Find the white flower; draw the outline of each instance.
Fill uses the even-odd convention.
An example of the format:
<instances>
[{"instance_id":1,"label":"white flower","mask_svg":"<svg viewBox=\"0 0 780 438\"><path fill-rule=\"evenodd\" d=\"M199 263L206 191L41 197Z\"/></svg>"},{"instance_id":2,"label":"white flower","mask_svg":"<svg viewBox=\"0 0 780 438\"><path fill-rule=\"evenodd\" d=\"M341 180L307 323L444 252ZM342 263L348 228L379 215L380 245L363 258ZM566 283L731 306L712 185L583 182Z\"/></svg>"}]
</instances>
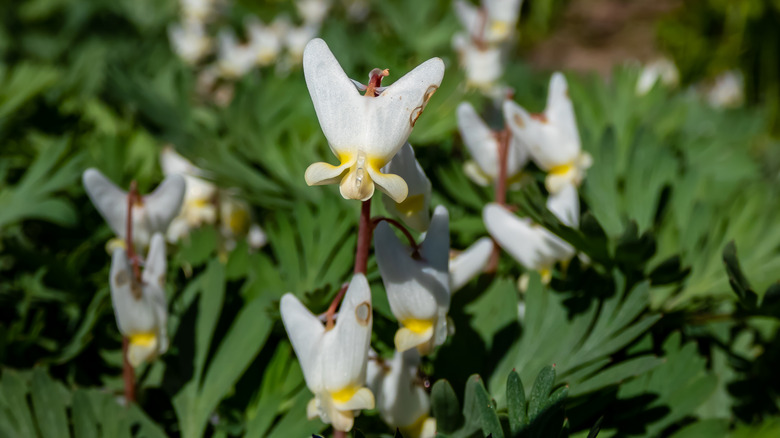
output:
<instances>
[{"instance_id":1,"label":"white flower","mask_svg":"<svg viewBox=\"0 0 780 438\"><path fill-rule=\"evenodd\" d=\"M305 24L313 24L320 25L324 20L331 5L330 0L296 0L295 5L298 12Z\"/></svg>"},{"instance_id":2,"label":"white flower","mask_svg":"<svg viewBox=\"0 0 780 438\"><path fill-rule=\"evenodd\" d=\"M472 279L484 270L488 263L492 254L494 245L493 240L487 237L482 237L465 250L451 257L449 263L450 289L453 293L460 289Z\"/></svg>"},{"instance_id":3,"label":"white flower","mask_svg":"<svg viewBox=\"0 0 780 438\"><path fill-rule=\"evenodd\" d=\"M536 270L540 272L544 281L549 281L552 267L556 262L570 259L575 253L574 248L544 228L532 222L528 219L520 218L499 204L491 203L486 206L483 211L483 220L488 231L498 244L527 269ZM578 227L579 221L579 202L576 188L570 184L565 184L558 193L550 196L547 202L548 209L564 224L571 227Z\"/></svg>"},{"instance_id":4,"label":"white flower","mask_svg":"<svg viewBox=\"0 0 780 438\"><path fill-rule=\"evenodd\" d=\"M420 165L417 161L412 146L407 142L389 163L381 169L381 173L398 175L406 182L408 189L408 195L404 201L397 203L387 196L383 196L384 205L389 212L397 216L409 227L421 232L427 230L430 222L430 215L429 211L431 192L431 183Z\"/></svg>"},{"instance_id":5,"label":"white flower","mask_svg":"<svg viewBox=\"0 0 780 438\"><path fill-rule=\"evenodd\" d=\"M522 0L484 0L480 9L463 0L457 0L454 5L459 20L472 39L489 43L501 43L508 40L513 33L518 19Z\"/></svg>"},{"instance_id":6,"label":"white flower","mask_svg":"<svg viewBox=\"0 0 780 438\"><path fill-rule=\"evenodd\" d=\"M179 0L183 15L189 20L204 21L209 19L215 5L215 0Z\"/></svg>"},{"instance_id":7,"label":"white flower","mask_svg":"<svg viewBox=\"0 0 780 438\"><path fill-rule=\"evenodd\" d=\"M251 209L247 203L231 195L223 190L220 195L219 207L220 211L219 215L220 219L219 229L224 241L224 246L227 251L232 251L236 245L236 239L241 236L248 236L251 248L258 248L264 245L267 241L265 234L258 224L252 222Z\"/></svg>"},{"instance_id":8,"label":"white flower","mask_svg":"<svg viewBox=\"0 0 780 438\"><path fill-rule=\"evenodd\" d=\"M222 30L218 35L218 59L217 64L221 75L226 78L231 79L236 79L242 76L248 72L254 67L257 60L257 56L253 47L249 44L239 44L235 35L231 30Z\"/></svg>"},{"instance_id":9,"label":"white flower","mask_svg":"<svg viewBox=\"0 0 780 438\"><path fill-rule=\"evenodd\" d=\"M152 237L141 280L136 280L125 249L118 249L113 252L110 276L111 295L116 319L119 330L128 340L127 360L136 368L141 362L150 361L167 350L169 341L167 335L167 307L164 289L167 267L165 241L161 233L155 233Z\"/></svg>"},{"instance_id":10,"label":"white flower","mask_svg":"<svg viewBox=\"0 0 780 438\"><path fill-rule=\"evenodd\" d=\"M393 428L399 428L405 437L414 438L434 438L436 431L436 420L429 417L430 407L430 400L426 391L418 380L417 373L420 362L420 355L414 348L403 352L396 351L392 361L380 363L374 360L369 361L367 374L369 385L376 395L376 406L383 421Z\"/></svg>"},{"instance_id":11,"label":"white flower","mask_svg":"<svg viewBox=\"0 0 780 438\"><path fill-rule=\"evenodd\" d=\"M245 25L249 38L249 45L255 56L255 63L260 66L267 66L274 62L277 58L282 48L282 39L284 34L280 33L278 27L273 25L267 26L260 20L256 17L252 16L245 20Z\"/></svg>"},{"instance_id":12,"label":"white flower","mask_svg":"<svg viewBox=\"0 0 780 438\"><path fill-rule=\"evenodd\" d=\"M170 175L150 194L142 197L132 207L132 235L134 245L138 248L144 248L148 246L152 235L157 232L165 233L173 218L177 216L181 208L186 186L184 178L179 175ZM121 190L96 169L90 168L83 173L83 183L89 198L117 236L124 241L126 237L126 225L128 209L128 193Z\"/></svg>"},{"instance_id":13,"label":"white flower","mask_svg":"<svg viewBox=\"0 0 780 438\"><path fill-rule=\"evenodd\" d=\"M545 183L549 193L555 193L568 183L579 185L583 180L586 170L592 163L591 155L582 152L575 116L565 77L560 73L554 73L550 81L547 105L543 114L532 115L512 101L508 100L504 103L505 122L512 132L526 147L532 158L539 167L548 172Z\"/></svg>"},{"instance_id":14,"label":"white flower","mask_svg":"<svg viewBox=\"0 0 780 438\"><path fill-rule=\"evenodd\" d=\"M310 419L319 415L323 422L333 424L334 430L349 431L352 427L357 410L374 408L374 395L365 385L367 357L371 335L372 321L371 293L365 275L355 274L350 282L339 311L334 328L327 330L319 319L313 314L292 294L286 294L281 298L280 309L283 323L302 368L306 384L316 397L308 404L307 413Z\"/></svg>"},{"instance_id":15,"label":"white flower","mask_svg":"<svg viewBox=\"0 0 780 438\"><path fill-rule=\"evenodd\" d=\"M396 350L403 351L416 347L421 354L427 354L435 347L444 343L447 336L447 314L450 302L449 273L448 269L449 253L449 217L446 207L438 206L435 210L423 242L419 246L419 254L413 254L411 250L400 242L387 223L383 222L379 223L375 230L375 251L376 259L386 290L391 310L401 326L394 336Z\"/></svg>"},{"instance_id":16,"label":"white flower","mask_svg":"<svg viewBox=\"0 0 780 438\"><path fill-rule=\"evenodd\" d=\"M732 70L722 73L716 78L714 83L707 93L707 100L712 107L717 108L733 108L741 106L744 101L744 80L741 72Z\"/></svg>"},{"instance_id":17,"label":"white flower","mask_svg":"<svg viewBox=\"0 0 780 438\"><path fill-rule=\"evenodd\" d=\"M679 72L676 66L671 60L664 58L660 58L645 65L637 81L636 88L636 94L640 96L647 94L652 89L656 82L660 80L663 85L670 87L674 87L678 85L679 81Z\"/></svg>"},{"instance_id":18,"label":"white flower","mask_svg":"<svg viewBox=\"0 0 780 438\"><path fill-rule=\"evenodd\" d=\"M202 22L193 20L187 20L180 24L171 24L168 28L169 39L172 47L175 53L186 62L190 64L195 64L210 52L212 47L212 41L206 33Z\"/></svg>"},{"instance_id":19,"label":"white flower","mask_svg":"<svg viewBox=\"0 0 780 438\"><path fill-rule=\"evenodd\" d=\"M379 87L377 97L363 96L344 72L324 41L315 38L306 47L303 63L306 81L320 124L334 154L338 157L340 164L336 166L321 162L312 164L305 172L306 184L316 185L340 182L340 192L345 199L368 200L373 194L375 185L398 203L404 201L408 192L407 184L397 175L383 173L379 170L390 161L405 143L417 119L423 111L428 101L441 82L445 66L439 58L430 59L388 87Z\"/></svg>"},{"instance_id":20,"label":"white flower","mask_svg":"<svg viewBox=\"0 0 780 438\"><path fill-rule=\"evenodd\" d=\"M502 58L502 53L500 47L493 45L486 45L482 46L478 45L466 35L462 33L458 33L453 36L452 44L459 57L459 63L465 70L467 85L485 92L491 92L503 74L504 68Z\"/></svg>"},{"instance_id":21,"label":"white flower","mask_svg":"<svg viewBox=\"0 0 780 438\"><path fill-rule=\"evenodd\" d=\"M456 110L459 130L463 141L474 161L468 161L464 167L465 174L478 184L485 186L496 180L499 172L499 140L496 132L490 129L478 115L470 103L462 102ZM506 174L507 180L511 183L513 178L517 176L528 161L528 154L524 147L515 137L511 136L507 151Z\"/></svg>"},{"instance_id":22,"label":"white flower","mask_svg":"<svg viewBox=\"0 0 780 438\"><path fill-rule=\"evenodd\" d=\"M214 202L218 189L214 184L201 178L203 171L194 165L188 160L180 155L172 148L168 146L162 149L160 157L160 164L164 175L168 176L177 174L183 176L186 181L186 188L181 212L172 222L168 230L167 237L170 242L176 242L185 236L189 235L190 230L197 228L205 224L212 224L216 222L217 216L217 209Z\"/></svg>"},{"instance_id":23,"label":"white flower","mask_svg":"<svg viewBox=\"0 0 780 438\"><path fill-rule=\"evenodd\" d=\"M314 24L306 24L297 27L289 26L284 33L284 41L288 51L290 60L292 64L296 64L300 63L304 56L304 52L309 42L317 36L319 32L319 26Z\"/></svg>"}]
</instances>

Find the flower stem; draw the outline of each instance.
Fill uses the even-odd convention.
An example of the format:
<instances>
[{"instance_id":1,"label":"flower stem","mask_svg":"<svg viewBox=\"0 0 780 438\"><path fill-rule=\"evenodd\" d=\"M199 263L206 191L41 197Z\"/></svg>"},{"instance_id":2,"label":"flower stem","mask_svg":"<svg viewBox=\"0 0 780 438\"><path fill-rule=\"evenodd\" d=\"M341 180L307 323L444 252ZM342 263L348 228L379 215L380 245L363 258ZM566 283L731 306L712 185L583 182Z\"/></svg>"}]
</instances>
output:
<instances>
[{"instance_id":1,"label":"flower stem","mask_svg":"<svg viewBox=\"0 0 780 438\"><path fill-rule=\"evenodd\" d=\"M129 345L129 339L125 336L123 336L122 341L123 365L124 396L128 406L136 401L135 378L134 370L127 357Z\"/></svg>"},{"instance_id":2,"label":"flower stem","mask_svg":"<svg viewBox=\"0 0 780 438\"><path fill-rule=\"evenodd\" d=\"M339 304L343 298L349 285L349 282L344 283L329 307L326 313L326 330L331 330L334 326L334 316L337 308Z\"/></svg>"},{"instance_id":3,"label":"flower stem","mask_svg":"<svg viewBox=\"0 0 780 438\"><path fill-rule=\"evenodd\" d=\"M347 432L339 430L334 429L333 434L333 438L347 438Z\"/></svg>"},{"instance_id":4,"label":"flower stem","mask_svg":"<svg viewBox=\"0 0 780 438\"><path fill-rule=\"evenodd\" d=\"M127 202L126 233L126 239L125 244L128 257L132 265L133 275L131 291L135 294L135 290L140 290L140 287L134 287L140 284L141 279L139 258L135 252L133 243L132 226L132 216L133 206L140 198L137 187L136 181L131 181ZM125 399L128 404L136 402L135 385L135 377L134 370L128 359L129 338L123 335L122 342L123 370L124 392ZM134 298L139 299L140 295Z\"/></svg>"},{"instance_id":5,"label":"flower stem","mask_svg":"<svg viewBox=\"0 0 780 438\"><path fill-rule=\"evenodd\" d=\"M506 206L507 181L507 165L509 144L511 137L511 133L507 127L504 130L497 134L498 138L498 175L495 187L495 202L502 206ZM500 249L494 238L493 241L493 251L485 271L494 273L498 266L500 255Z\"/></svg>"},{"instance_id":6,"label":"flower stem","mask_svg":"<svg viewBox=\"0 0 780 438\"><path fill-rule=\"evenodd\" d=\"M407 228L402 224L398 221L394 219L386 217L376 217L372 219L372 230L375 229L378 224L383 221L387 222L395 227L403 233L409 242L410 247L413 249L414 253L417 253L419 248L413 237Z\"/></svg>"},{"instance_id":7,"label":"flower stem","mask_svg":"<svg viewBox=\"0 0 780 438\"><path fill-rule=\"evenodd\" d=\"M371 209L371 198L362 202L359 224L355 262L354 273L361 273L365 275L367 272L367 266L370 247L372 234L372 230L370 213Z\"/></svg>"}]
</instances>

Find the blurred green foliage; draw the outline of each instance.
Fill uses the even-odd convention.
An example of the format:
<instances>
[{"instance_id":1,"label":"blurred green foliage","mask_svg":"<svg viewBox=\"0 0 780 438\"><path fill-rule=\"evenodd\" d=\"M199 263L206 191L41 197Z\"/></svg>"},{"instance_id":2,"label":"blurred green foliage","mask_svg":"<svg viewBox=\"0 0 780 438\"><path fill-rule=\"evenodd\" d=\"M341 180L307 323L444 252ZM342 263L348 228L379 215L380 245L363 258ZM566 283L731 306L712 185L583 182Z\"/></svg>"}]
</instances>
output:
<instances>
[{"instance_id":1,"label":"blurred green foliage","mask_svg":"<svg viewBox=\"0 0 780 438\"><path fill-rule=\"evenodd\" d=\"M299 69L278 76L271 67L250 73L234 84L234 100L222 108L196 95L197 72L172 55L165 27L177 18L176 3L147 0L36 0L6 4L0 28L0 428L7 436L228 436L273 437L306 436L327 430L319 420L304 421L309 394L279 319L277 299L292 291L315 311L325 310L352 269L358 206L341 198L334 186L307 188L302 173L311 162L331 159ZM519 293L515 281L523 269L505 255L495 273L482 275L454 296L450 313L457 331L422 368L434 379L432 408L443 436L622 436L729 437L777 435L780 410L778 273L780 269L780 148L769 132L778 111L777 52L776 3L688 3L680 13L702 26L663 24L661 31L687 80L742 62L752 97L767 104L738 110L715 111L688 93L672 93L658 86L641 98L634 93L638 70L621 67L607 83L602 78L568 76L584 148L595 158L581 192L583 214L579 231L565 227L545 207L541 172L530 166L523 188L509 194L511 204L576 247L583 257L557 268L548 287L533 273L527 291ZM212 180L246 198L269 237L269 246L252 253L244 241L228 254L221 254L214 228L203 228L169 251L170 351L155 363L138 369L139 401L127 410L114 401L121 390L121 339L112 314L107 281L109 258L103 246L112 234L85 196L78 177L86 167L97 167L125 188L133 178L146 193L161 180L157 154L168 143L205 170ZM465 88L449 39L458 26L448 1L406 1L374 2L366 22L351 22L337 3L321 33L350 77L361 78L374 66L389 67L393 79L430 56L441 56L447 65L445 79L410 138L434 188L433 199L450 210L453 247L464 248L485 233L480 210L493 194L467 180L460 165L467 157L456 129L454 107L465 99L492 114L489 101ZM504 80L516 90L516 100L533 111L542 109L548 79L518 59L510 59ZM396 328L373 260L368 267L376 312L373 345L382 355L391 352ZM528 2L522 38L542 38L562 1ZM242 14L252 11L269 20L278 10L293 11L289 2L238 2L225 23L240 26ZM364 436L392 436L375 412L365 412L355 424ZM729 40L693 38L716 25L725 15Z\"/></svg>"}]
</instances>

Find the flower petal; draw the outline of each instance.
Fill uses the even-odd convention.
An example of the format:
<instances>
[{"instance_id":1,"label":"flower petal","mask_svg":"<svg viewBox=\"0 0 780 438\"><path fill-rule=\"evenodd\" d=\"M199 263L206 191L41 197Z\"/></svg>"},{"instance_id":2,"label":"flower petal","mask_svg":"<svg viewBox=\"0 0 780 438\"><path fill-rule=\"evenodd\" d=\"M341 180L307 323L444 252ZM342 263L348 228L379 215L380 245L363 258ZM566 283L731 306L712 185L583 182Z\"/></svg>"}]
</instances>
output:
<instances>
[{"instance_id":1,"label":"flower petal","mask_svg":"<svg viewBox=\"0 0 780 438\"><path fill-rule=\"evenodd\" d=\"M420 165L417 161L412 146L407 142L393 158L381 171L386 174L395 174L402 178L408 187L408 193L406 199L400 203L388 197L383 197L384 203L388 211L399 217L405 224L419 231L424 231L428 228L430 220L429 209L431 190L431 183Z\"/></svg>"},{"instance_id":2,"label":"flower petal","mask_svg":"<svg viewBox=\"0 0 780 438\"><path fill-rule=\"evenodd\" d=\"M445 206L440 205L435 208L429 229L425 235L424 241L420 245L420 252L425 261L443 276L448 276L449 252L450 247L449 230L449 214Z\"/></svg>"},{"instance_id":3,"label":"flower petal","mask_svg":"<svg viewBox=\"0 0 780 438\"><path fill-rule=\"evenodd\" d=\"M538 269L545 267L544 250L546 246L544 238L540 232L542 228L533 225L528 221L524 221L498 204L490 203L483 210L483 219L486 227L491 236L498 242L501 247L520 263L528 269Z\"/></svg>"},{"instance_id":4,"label":"flower petal","mask_svg":"<svg viewBox=\"0 0 780 438\"><path fill-rule=\"evenodd\" d=\"M89 168L83 174L82 180L86 191L93 204L106 221L116 236L125 239L126 233L125 225L127 218L127 193L121 190L98 170L93 168Z\"/></svg>"},{"instance_id":5,"label":"flower petal","mask_svg":"<svg viewBox=\"0 0 780 438\"><path fill-rule=\"evenodd\" d=\"M373 319L372 314L371 294L368 282L363 274L355 274L352 279L346 292L337 317L335 328L326 333L324 337L322 359L324 388L329 391L338 391L349 386L358 387L363 385L365 380L367 356L369 347Z\"/></svg>"},{"instance_id":6,"label":"flower petal","mask_svg":"<svg viewBox=\"0 0 780 438\"><path fill-rule=\"evenodd\" d=\"M294 295L287 293L282 298L280 304L280 311L283 323L302 368L308 388L315 393L323 389L322 378L322 367L321 346L325 328L318 318L309 311Z\"/></svg>"},{"instance_id":7,"label":"flower petal","mask_svg":"<svg viewBox=\"0 0 780 438\"><path fill-rule=\"evenodd\" d=\"M493 251L493 240L487 237L483 237L474 243L459 255L449 261L450 285L451 292L455 292L484 270L488 263Z\"/></svg>"},{"instance_id":8,"label":"flower petal","mask_svg":"<svg viewBox=\"0 0 780 438\"><path fill-rule=\"evenodd\" d=\"M371 121L370 128L367 132L366 144L370 149L370 154L373 159L384 161L377 167L382 167L393 158L407 140L418 118L422 113L430 98L438 88L442 80L444 72L444 62L438 58L433 58L424 62L389 86L377 98L368 98L369 111L367 115Z\"/></svg>"},{"instance_id":9,"label":"flower petal","mask_svg":"<svg viewBox=\"0 0 780 438\"><path fill-rule=\"evenodd\" d=\"M369 129L366 106L368 102L358 92L352 82L347 76L323 39L315 38L308 42L303 54L303 66L306 83L321 127L333 151L338 155L348 154L356 157L359 144L356 140L360 138L359 134Z\"/></svg>"},{"instance_id":10,"label":"flower petal","mask_svg":"<svg viewBox=\"0 0 780 438\"><path fill-rule=\"evenodd\" d=\"M494 180L497 176L498 172L498 143L493 132L478 115L471 104L467 102L463 102L458 106L456 111L458 123L458 127L464 144L467 148L472 158L479 166L486 176Z\"/></svg>"},{"instance_id":11,"label":"flower petal","mask_svg":"<svg viewBox=\"0 0 780 438\"><path fill-rule=\"evenodd\" d=\"M425 265L411 258L408 247L403 246L386 222L380 222L375 229L374 237L376 258L392 312L399 321L410 319L421 320L432 320L437 316L438 300L444 301L450 299L445 287L438 283L435 278L431 276L430 268L423 272Z\"/></svg>"},{"instance_id":12,"label":"flower petal","mask_svg":"<svg viewBox=\"0 0 780 438\"><path fill-rule=\"evenodd\" d=\"M175 174L166 177L160 185L150 194L144 197L145 211L150 233L158 232L165 233L172 220L180 213L186 187L185 179L181 175Z\"/></svg>"},{"instance_id":13,"label":"flower petal","mask_svg":"<svg viewBox=\"0 0 780 438\"><path fill-rule=\"evenodd\" d=\"M406 181L401 176L389 173L384 173L369 166L367 169L371 179L381 191L390 197L394 202L398 203L402 202L407 198L408 192L408 187Z\"/></svg>"},{"instance_id":14,"label":"flower petal","mask_svg":"<svg viewBox=\"0 0 780 438\"><path fill-rule=\"evenodd\" d=\"M125 251L117 248L112 255L112 260L110 276L111 297L118 328L123 335L128 336L134 333L157 333L157 318L153 308L144 296L141 283L134 280L129 260Z\"/></svg>"},{"instance_id":15,"label":"flower petal","mask_svg":"<svg viewBox=\"0 0 780 438\"><path fill-rule=\"evenodd\" d=\"M400 352L404 352L419 346L426 345L432 339L434 332L433 325L427 330L420 332L414 331L404 327L399 328L394 337L394 342L396 350Z\"/></svg>"},{"instance_id":16,"label":"flower petal","mask_svg":"<svg viewBox=\"0 0 780 438\"><path fill-rule=\"evenodd\" d=\"M375 189L375 185L367 168L358 168L355 164L341 180L339 188L342 196L346 199L352 199L365 201L372 197Z\"/></svg>"},{"instance_id":17,"label":"flower petal","mask_svg":"<svg viewBox=\"0 0 780 438\"><path fill-rule=\"evenodd\" d=\"M317 162L310 165L306 170L304 175L306 182L309 186L329 184L340 182L342 178L342 174L353 164L353 161L343 163L338 166L334 166L324 162Z\"/></svg>"},{"instance_id":18,"label":"flower petal","mask_svg":"<svg viewBox=\"0 0 780 438\"><path fill-rule=\"evenodd\" d=\"M365 387L362 387L356 391L354 395L347 401L342 403L334 402L334 406L338 409L343 411L346 410L352 410L373 409L375 406L375 400L374 395L370 389Z\"/></svg>"},{"instance_id":19,"label":"flower petal","mask_svg":"<svg viewBox=\"0 0 780 438\"><path fill-rule=\"evenodd\" d=\"M573 184L566 183L561 185L557 193L550 195L547 201L547 207L561 222L570 227L578 228L579 222L579 214L580 210L577 190Z\"/></svg>"}]
</instances>

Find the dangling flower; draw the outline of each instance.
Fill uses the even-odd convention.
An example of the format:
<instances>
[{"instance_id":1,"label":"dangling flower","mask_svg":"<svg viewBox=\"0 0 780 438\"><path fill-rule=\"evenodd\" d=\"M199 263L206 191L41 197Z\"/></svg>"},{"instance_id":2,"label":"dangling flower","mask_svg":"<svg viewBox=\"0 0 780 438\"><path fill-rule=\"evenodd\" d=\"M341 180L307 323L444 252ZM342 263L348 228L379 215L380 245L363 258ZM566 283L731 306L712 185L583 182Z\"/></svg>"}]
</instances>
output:
<instances>
[{"instance_id":1,"label":"dangling flower","mask_svg":"<svg viewBox=\"0 0 780 438\"><path fill-rule=\"evenodd\" d=\"M390 161L405 143L413 127L433 93L437 90L444 74L444 63L438 58L430 59L388 87L379 87L379 81L388 73L376 69L372 72L365 96L360 95L356 86L346 75L324 41L315 38L306 47L303 61L305 78L320 124L334 154L338 157L340 164L336 166L321 162L312 164L306 171L305 178L308 185L319 185L339 182L341 195L347 199L368 200L373 194L375 185L397 203L404 202L408 192L407 184L397 175L383 173L379 170Z\"/></svg>"},{"instance_id":2,"label":"dangling flower","mask_svg":"<svg viewBox=\"0 0 780 438\"><path fill-rule=\"evenodd\" d=\"M128 362L135 368L143 362L150 361L167 350L169 341L167 335L167 306L164 288L167 269L165 240L160 232L152 235L150 247L140 281L135 278L126 251L120 248L113 251L110 277L111 295L116 319L119 330L129 341L127 356Z\"/></svg>"},{"instance_id":3,"label":"dangling flower","mask_svg":"<svg viewBox=\"0 0 780 438\"><path fill-rule=\"evenodd\" d=\"M381 169L381 173L398 175L405 181L409 190L406 198L402 203L397 203L387 196L383 196L384 205L389 212L397 216L408 226L420 232L427 230L430 222L430 215L429 211L431 192L431 183L420 165L417 161L412 146L407 142L389 163Z\"/></svg>"},{"instance_id":4,"label":"dangling flower","mask_svg":"<svg viewBox=\"0 0 780 438\"><path fill-rule=\"evenodd\" d=\"M496 132L490 129L478 115L470 103L464 102L457 107L458 127L463 141L474 161L467 162L464 167L464 171L475 183L486 186L496 180L499 172L499 140ZM506 170L507 179L510 183L518 176L528 160L528 154L524 147L515 137L511 136L507 155Z\"/></svg>"},{"instance_id":5,"label":"dangling flower","mask_svg":"<svg viewBox=\"0 0 780 438\"><path fill-rule=\"evenodd\" d=\"M449 217L446 207L438 206L435 210L424 241L419 245L418 251L413 251L402 244L387 224L380 221L375 230L375 253L377 262L386 290L391 310L401 326L394 336L396 350L403 351L416 347L421 354L428 354L435 347L444 343L448 333L447 314L450 303L449 273L448 269L449 253Z\"/></svg>"},{"instance_id":6,"label":"dangling flower","mask_svg":"<svg viewBox=\"0 0 780 438\"><path fill-rule=\"evenodd\" d=\"M271 64L277 59L282 48L282 39L284 35L279 32L278 27L272 25L266 26L261 20L254 16L245 19L245 25L249 38L249 45L255 57L255 64L261 66L266 66Z\"/></svg>"},{"instance_id":7,"label":"dangling flower","mask_svg":"<svg viewBox=\"0 0 780 438\"><path fill-rule=\"evenodd\" d=\"M464 33L458 33L453 36L452 44L454 50L458 53L459 63L465 71L467 84L470 87L476 88L486 93L493 94L493 91L504 72L504 67L502 59L502 53L500 47L495 45L478 45Z\"/></svg>"},{"instance_id":8,"label":"dangling flower","mask_svg":"<svg viewBox=\"0 0 780 438\"><path fill-rule=\"evenodd\" d=\"M647 94L659 80L664 85L668 87L676 87L679 83L679 72L674 62L666 58L660 58L645 65L637 81L635 92L640 96Z\"/></svg>"},{"instance_id":9,"label":"dangling flower","mask_svg":"<svg viewBox=\"0 0 780 438\"><path fill-rule=\"evenodd\" d=\"M454 3L456 14L462 25L473 39L492 44L501 43L507 41L514 31L519 15L522 0L486 0L482 2L482 7L478 8L463 0L459 0Z\"/></svg>"},{"instance_id":10,"label":"dangling flower","mask_svg":"<svg viewBox=\"0 0 780 438\"><path fill-rule=\"evenodd\" d=\"M330 0L296 0L295 3L296 8L304 23L309 24L321 25L326 17L331 4Z\"/></svg>"},{"instance_id":11,"label":"dangling flower","mask_svg":"<svg viewBox=\"0 0 780 438\"><path fill-rule=\"evenodd\" d=\"M373 393L365 385L367 360L372 324L371 292L364 274L354 274L343 299L334 327L329 329L292 294L286 294L281 298L280 309L283 323L302 368L307 386L315 395L306 409L309 419L319 416L323 422L333 424L334 430L351 431L355 417L360 409L373 409L375 402Z\"/></svg>"},{"instance_id":12,"label":"dangling flower","mask_svg":"<svg viewBox=\"0 0 780 438\"><path fill-rule=\"evenodd\" d=\"M201 178L203 171L194 165L188 160L180 155L172 148L168 146L162 149L160 156L160 164L164 175L168 176L179 174L185 178L186 186L183 203L180 214L171 222L166 235L168 241L174 243L189 235L190 231L203 225L215 223L217 218L217 209L214 202L218 189L214 184Z\"/></svg>"},{"instance_id":13,"label":"dangling flower","mask_svg":"<svg viewBox=\"0 0 780 438\"><path fill-rule=\"evenodd\" d=\"M284 35L284 42L289 55L288 63L291 65L296 65L300 64L303 58L305 49L310 41L318 35L320 29L319 25L305 23L300 26L292 26L289 22Z\"/></svg>"},{"instance_id":14,"label":"dangling flower","mask_svg":"<svg viewBox=\"0 0 780 438\"><path fill-rule=\"evenodd\" d=\"M549 282L553 265L558 261L564 261L570 259L576 251L570 245L544 228L532 222L528 219L520 218L502 206L492 203L486 206L483 211L483 220L488 231L498 244L527 269L540 271L544 282ZM565 184L558 193L550 196L547 202L548 209L564 224L571 227L578 227L579 219L579 202L576 188L570 184Z\"/></svg>"},{"instance_id":15,"label":"dangling flower","mask_svg":"<svg viewBox=\"0 0 780 438\"><path fill-rule=\"evenodd\" d=\"M414 348L403 352L396 351L392 361L379 363L375 360L369 361L367 374L369 385L376 395L376 405L382 420L393 428L399 428L405 437L412 438L433 438L436 434L436 421L429 416L430 408L430 402L428 394L419 378L417 373L420 362L420 355Z\"/></svg>"},{"instance_id":16,"label":"dangling flower","mask_svg":"<svg viewBox=\"0 0 780 438\"><path fill-rule=\"evenodd\" d=\"M172 175L167 177L151 194L141 197L133 204L132 219L132 231L133 243L138 248L146 248L149 244L152 235L157 232L165 233L173 218L177 216L181 208L186 186L184 178L179 175ZM114 232L123 242L126 238L126 227L128 203L128 193L121 190L96 169L90 168L83 173L83 184L92 202Z\"/></svg>"},{"instance_id":17,"label":"dangling flower","mask_svg":"<svg viewBox=\"0 0 780 438\"><path fill-rule=\"evenodd\" d=\"M195 64L205 57L212 49L212 40L207 36L202 22L194 20L187 20L182 24L171 24L168 28L169 39L173 50L182 60L189 64Z\"/></svg>"},{"instance_id":18,"label":"dangling flower","mask_svg":"<svg viewBox=\"0 0 780 438\"><path fill-rule=\"evenodd\" d=\"M550 193L556 193L568 183L579 185L585 177L586 169L592 165L592 157L582 150L572 103L569 97L566 79L561 73L554 73L550 81L547 106L543 114L532 115L515 103L509 100L504 103L505 122L512 132L526 147L532 158L539 167L548 172L545 184Z\"/></svg>"},{"instance_id":19,"label":"dangling flower","mask_svg":"<svg viewBox=\"0 0 780 438\"><path fill-rule=\"evenodd\" d=\"M239 44L235 35L232 30L222 30L218 35L218 59L217 63L221 76L230 79L237 79L249 72L255 66L257 58L254 48L249 44Z\"/></svg>"},{"instance_id":20,"label":"dangling flower","mask_svg":"<svg viewBox=\"0 0 780 438\"><path fill-rule=\"evenodd\" d=\"M473 278L483 271L488 264L493 250L493 241L487 237L483 237L475 242L465 250L457 254L451 253L449 263L450 285L450 289L452 293L460 289L464 286Z\"/></svg>"},{"instance_id":21,"label":"dangling flower","mask_svg":"<svg viewBox=\"0 0 780 438\"><path fill-rule=\"evenodd\" d=\"M736 70L732 70L722 73L716 77L713 83L706 92L706 98L709 104L714 108L736 108L742 105L744 101L744 79L742 73Z\"/></svg>"}]
</instances>

